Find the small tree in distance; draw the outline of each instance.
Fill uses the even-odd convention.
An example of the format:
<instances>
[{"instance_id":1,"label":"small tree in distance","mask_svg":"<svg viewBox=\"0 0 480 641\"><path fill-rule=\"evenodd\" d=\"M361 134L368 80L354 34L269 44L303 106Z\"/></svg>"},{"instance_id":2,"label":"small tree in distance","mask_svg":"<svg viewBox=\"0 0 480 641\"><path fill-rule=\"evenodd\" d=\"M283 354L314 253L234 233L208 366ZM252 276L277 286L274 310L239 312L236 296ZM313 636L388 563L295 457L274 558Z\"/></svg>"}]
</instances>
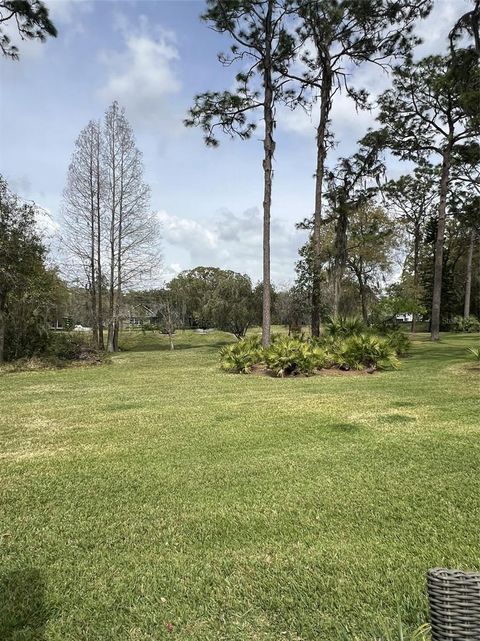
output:
<instances>
[{"instance_id":1,"label":"small tree in distance","mask_svg":"<svg viewBox=\"0 0 480 641\"><path fill-rule=\"evenodd\" d=\"M415 168L413 174L404 175L395 181L389 181L382 189L387 205L393 209L404 229L411 238L411 258L412 284L410 296L418 307L421 301L420 280L420 252L423 234L423 228L427 219L434 211L437 200L438 169L427 163L423 163ZM412 320L411 331L415 333L417 312L411 311L416 305L409 305L409 309L405 308L404 312L412 312Z\"/></svg>"}]
</instances>

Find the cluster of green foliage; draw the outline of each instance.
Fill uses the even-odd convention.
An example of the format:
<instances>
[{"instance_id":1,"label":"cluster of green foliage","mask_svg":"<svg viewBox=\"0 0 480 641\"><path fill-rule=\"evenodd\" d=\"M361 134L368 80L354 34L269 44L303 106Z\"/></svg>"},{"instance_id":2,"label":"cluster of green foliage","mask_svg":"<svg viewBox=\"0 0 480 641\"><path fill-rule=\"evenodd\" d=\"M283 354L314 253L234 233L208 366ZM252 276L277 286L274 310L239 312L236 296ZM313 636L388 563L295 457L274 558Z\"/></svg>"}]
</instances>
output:
<instances>
[{"instance_id":1,"label":"cluster of green foliage","mask_svg":"<svg viewBox=\"0 0 480 641\"><path fill-rule=\"evenodd\" d=\"M472 354L473 358L480 364L480 345L478 348L470 347L468 350L469 353Z\"/></svg>"},{"instance_id":2,"label":"cluster of green foliage","mask_svg":"<svg viewBox=\"0 0 480 641\"><path fill-rule=\"evenodd\" d=\"M42 0L3 0L0 4L0 51L4 56L13 60L19 60L19 52L18 48L11 40L11 34L16 30L21 40L37 40L44 42L48 36L57 37L57 30L49 17L49 11ZM10 31L4 27L9 23L12 27Z\"/></svg>"},{"instance_id":3,"label":"cluster of green foliage","mask_svg":"<svg viewBox=\"0 0 480 641\"><path fill-rule=\"evenodd\" d=\"M222 368L230 372L249 373L255 365L264 365L266 369L277 376L312 375L319 370L328 368L353 369L396 369L399 365L399 357L406 355L410 347L410 340L406 334L398 330L389 332L382 336L367 328L359 317L338 317L327 321L326 332L321 338L306 339L302 336L293 337L281 336L274 336L271 345L263 350L258 336L249 337L222 349L220 355Z\"/></svg>"},{"instance_id":4,"label":"cluster of green foliage","mask_svg":"<svg viewBox=\"0 0 480 641\"><path fill-rule=\"evenodd\" d=\"M475 317L476 316L471 315L466 318L462 316L457 316L452 319L451 324L451 331L459 333L461 332L466 333L473 333L480 332L480 320Z\"/></svg>"},{"instance_id":5,"label":"cluster of green foliage","mask_svg":"<svg viewBox=\"0 0 480 641\"><path fill-rule=\"evenodd\" d=\"M258 297L249 277L233 271L210 267L199 266L193 269L182 272L169 283L168 289L172 300L178 311L179 324L184 327L198 327L203 328L214 327L233 334L238 338L245 336L247 329L257 317Z\"/></svg>"},{"instance_id":6,"label":"cluster of green foliage","mask_svg":"<svg viewBox=\"0 0 480 641\"><path fill-rule=\"evenodd\" d=\"M404 332L398 329L394 329L396 330L391 330L386 333L385 336L388 343L395 351L396 355L402 357L407 355L411 348L411 341L408 335Z\"/></svg>"},{"instance_id":7,"label":"cluster of green foliage","mask_svg":"<svg viewBox=\"0 0 480 641\"><path fill-rule=\"evenodd\" d=\"M5 180L0 175L0 361L32 356L41 352L46 348L49 338L48 327L52 312L66 293L65 287L55 270L48 267L46 260L47 250L36 226L36 210L34 205L22 201L10 191Z\"/></svg>"},{"instance_id":8,"label":"cluster of green foliage","mask_svg":"<svg viewBox=\"0 0 480 641\"><path fill-rule=\"evenodd\" d=\"M268 370L278 376L299 375L297 374L310 375L317 370L324 368L329 364L329 358L326 351L311 341L303 341L298 338L287 338L276 340L264 351L263 358Z\"/></svg>"},{"instance_id":9,"label":"cluster of green foliage","mask_svg":"<svg viewBox=\"0 0 480 641\"><path fill-rule=\"evenodd\" d=\"M86 335L82 332L59 332L57 333L50 333L48 344L45 350L47 356L55 357L62 360L76 360L80 358L85 354L93 350L91 335Z\"/></svg>"},{"instance_id":10,"label":"cluster of green foliage","mask_svg":"<svg viewBox=\"0 0 480 641\"><path fill-rule=\"evenodd\" d=\"M249 373L255 365L262 361L262 356L263 352L260 339L257 335L239 340L237 343L223 347L220 352L221 362L221 367L225 370L240 373Z\"/></svg>"},{"instance_id":11,"label":"cluster of green foliage","mask_svg":"<svg viewBox=\"0 0 480 641\"><path fill-rule=\"evenodd\" d=\"M363 319L357 316L341 316L328 319L325 324L327 335L323 340L327 340L334 344L338 339L342 340L353 337L364 336L381 337L389 347L393 348L396 355L402 357L406 355L410 350L411 346L411 341L408 335L397 327L392 328L381 323L369 327L364 323Z\"/></svg>"},{"instance_id":12,"label":"cluster of green foliage","mask_svg":"<svg viewBox=\"0 0 480 641\"><path fill-rule=\"evenodd\" d=\"M343 339L355 335L359 334L365 331L367 327L363 320L357 316L337 316L326 319L325 326L326 331L330 337Z\"/></svg>"},{"instance_id":13,"label":"cluster of green foliage","mask_svg":"<svg viewBox=\"0 0 480 641\"><path fill-rule=\"evenodd\" d=\"M368 368L387 369L395 369L400 365L394 347L390 345L388 339L368 333L359 334L351 336L345 340L340 351L340 355L344 362L349 368L356 369Z\"/></svg>"}]
</instances>

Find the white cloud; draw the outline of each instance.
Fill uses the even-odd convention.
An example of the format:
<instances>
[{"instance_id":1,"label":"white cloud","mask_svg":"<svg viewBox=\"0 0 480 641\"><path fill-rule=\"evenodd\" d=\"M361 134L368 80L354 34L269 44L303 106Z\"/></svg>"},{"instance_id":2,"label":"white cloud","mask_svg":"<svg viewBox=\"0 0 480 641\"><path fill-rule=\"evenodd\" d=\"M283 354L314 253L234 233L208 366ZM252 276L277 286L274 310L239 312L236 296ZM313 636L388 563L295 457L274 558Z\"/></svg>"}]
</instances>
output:
<instances>
[{"instance_id":1,"label":"white cloud","mask_svg":"<svg viewBox=\"0 0 480 641\"><path fill-rule=\"evenodd\" d=\"M127 109L128 116L138 125L144 124L157 126L161 124L171 126L172 115L169 109L169 97L179 92L181 87L174 67L179 58L174 34L158 25L151 25L145 16L140 16L138 24L133 30L122 13L115 16L115 27L121 35L123 42L123 51L104 51L100 57L107 70L107 78L103 87L97 93L106 104L116 100Z\"/></svg>"},{"instance_id":2,"label":"white cloud","mask_svg":"<svg viewBox=\"0 0 480 641\"><path fill-rule=\"evenodd\" d=\"M159 211L158 216L162 229L162 237L171 244L176 245L188 245L198 244L205 250L215 249L218 244L218 238L216 234L194 220L173 216L164 211Z\"/></svg>"},{"instance_id":3,"label":"white cloud","mask_svg":"<svg viewBox=\"0 0 480 641\"><path fill-rule=\"evenodd\" d=\"M471 9L471 4L470 0L436 0L433 9L428 17L424 20L419 22L415 30L416 34L422 38L423 42L416 50L415 57L418 59L425 56L435 54L443 54L447 53L448 43L448 35L457 20L465 13Z\"/></svg>"},{"instance_id":4,"label":"white cloud","mask_svg":"<svg viewBox=\"0 0 480 641\"><path fill-rule=\"evenodd\" d=\"M198 265L217 266L249 274L254 281L262 278L262 216L258 208L251 208L240 214L235 213L225 209L218 212L213 218L201 223L192 219L172 215L165 211L158 212L158 217L161 224L161 232L166 258L170 255L178 257L179 251L184 253L184 261L170 264L170 271L192 268ZM286 223L282 220L273 218L271 228L272 280L278 283L292 278L294 264L298 257L298 247L304 242L305 234L295 230L294 226Z\"/></svg>"},{"instance_id":5,"label":"white cloud","mask_svg":"<svg viewBox=\"0 0 480 641\"><path fill-rule=\"evenodd\" d=\"M60 23L65 25L69 25L78 21L81 15L92 12L94 4L92 0L49 0L48 5L49 13L51 18L54 23Z\"/></svg>"}]
</instances>

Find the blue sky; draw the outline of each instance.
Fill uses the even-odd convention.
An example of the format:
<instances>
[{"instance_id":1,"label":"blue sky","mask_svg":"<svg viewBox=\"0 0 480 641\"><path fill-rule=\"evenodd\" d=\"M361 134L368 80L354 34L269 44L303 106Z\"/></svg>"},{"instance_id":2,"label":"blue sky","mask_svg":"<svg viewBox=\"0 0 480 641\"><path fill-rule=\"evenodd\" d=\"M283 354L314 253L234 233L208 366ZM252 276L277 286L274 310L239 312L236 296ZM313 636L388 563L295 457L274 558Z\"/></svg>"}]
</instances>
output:
<instances>
[{"instance_id":1,"label":"blue sky","mask_svg":"<svg viewBox=\"0 0 480 641\"><path fill-rule=\"evenodd\" d=\"M144 157L146 179L152 189L152 209L158 213L162 228L163 278L168 279L178 271L200 264L220 266L247 273L255 280L261 277L262 144L260 131L248 143L223 139L217 150L204 147L200 130L186 130L181 124L195 92L232 87L232 69L224 69L216 60L217 51L226 50L229 43L199 20L204 4L199 0L46 0L60 36L45 43L21 43L21 62L0 59L0 170L20 196L36 201L51 214L53 230L60 219L62 192L75 138L90 119L98 119L115 98L125 107ZM272 219L272 276L277 285L291 281L298 248L304 240L304 232L295 231L295 222L312 213L315 158L315 120L304 113L279 110ZM469 6L467 0L436 0L433 14L417 28L424 41L416 56L445 51L447 34L455 20ZM374 114L356 112L345 96L339 95L333 107L333 123L338 145L333 154L348 155L357 141L374 121ZM375 94L388 87L388 78L375 67L361 67L352 73L356 86L365 86ZM389 167L393 176L402 171L397 162Z\"/></svg>"}]
</instances>

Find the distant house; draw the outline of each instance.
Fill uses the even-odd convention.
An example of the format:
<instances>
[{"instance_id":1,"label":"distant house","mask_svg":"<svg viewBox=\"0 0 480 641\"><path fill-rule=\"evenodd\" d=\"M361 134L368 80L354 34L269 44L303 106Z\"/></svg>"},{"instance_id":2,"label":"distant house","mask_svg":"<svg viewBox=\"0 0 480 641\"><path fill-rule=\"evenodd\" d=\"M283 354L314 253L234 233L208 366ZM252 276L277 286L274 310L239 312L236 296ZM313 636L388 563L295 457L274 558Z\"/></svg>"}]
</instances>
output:
<instances>
[{"instance_id":1,"label":"distant house","mask_svg":"<svg viewBox=\"0 0 480 641\"><path fill-rule=\"evenodd\" d=\"M408 323L412 322L413 318L413 315L410 313L401 313L396 315L396 320L400 322L408 322Z\"/></svg>"},{"instance_id":2,"label":"distant house","mask_svg":"<svg viewBox=\"0 0 480 641\"><path fill-rule=\"evenodd\" d=\"M143 304L132 304L134 305L125 306L122 311L121 317L122 325L132 329L135 328L139 328L145 325L149 325L154 314L154 312L147 306Z\"/></svg>"},{"instance_id":3,"label":"distant house","mask_svg":"<svg viewBox=\"0 0 480 641\"><path fill-rule=\"evenodd\" d=\"M50 330L56 330L60 331L64 330L69 331L73 329L74 325L73 317L64 317L60 318L56 318L50 322Z\"/></svg>"}]
</instances>

